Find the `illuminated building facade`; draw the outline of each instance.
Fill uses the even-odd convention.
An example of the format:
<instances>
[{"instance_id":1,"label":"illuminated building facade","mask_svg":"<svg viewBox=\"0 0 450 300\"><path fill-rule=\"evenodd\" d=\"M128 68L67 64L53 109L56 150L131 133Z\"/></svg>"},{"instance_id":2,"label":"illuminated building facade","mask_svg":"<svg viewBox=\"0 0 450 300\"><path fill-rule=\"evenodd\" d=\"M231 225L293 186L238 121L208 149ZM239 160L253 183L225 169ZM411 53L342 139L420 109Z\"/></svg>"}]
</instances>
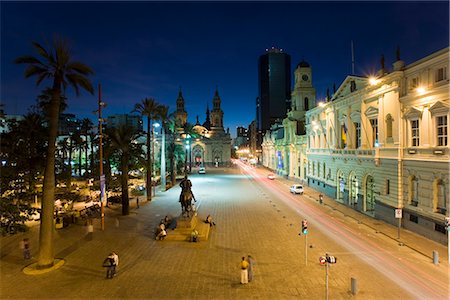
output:
<instances>
[{"instance_id":1,"label":"illuminated building facade","mask_svg":"<svg viewBox=\"0 0 450 300\"><path fill-rule=\"evenodd\" d=\"M448 135L448 123L450 116L449 83L449 48L445 48L413 63L405 66L398 52L391 73L384 69L384 62L375 78L348 76L330 99L305 112L305 135L295 135L288 116L282 123L283 134L279 134L280 129L274 131L265 140L263 148L264 165L295 179L304 169L305 178L301 177L309 186L325 194L339 202L363 213L396 225L395 209L401 208L403 212L402 226L442 243L448 242L444 225L445 216L449 216L449 175L450 149ZM296 144L305 145L305 156L298 156L299 148ZM293 176L292 165L301 172Z\"/></svg>"}]
</instances>

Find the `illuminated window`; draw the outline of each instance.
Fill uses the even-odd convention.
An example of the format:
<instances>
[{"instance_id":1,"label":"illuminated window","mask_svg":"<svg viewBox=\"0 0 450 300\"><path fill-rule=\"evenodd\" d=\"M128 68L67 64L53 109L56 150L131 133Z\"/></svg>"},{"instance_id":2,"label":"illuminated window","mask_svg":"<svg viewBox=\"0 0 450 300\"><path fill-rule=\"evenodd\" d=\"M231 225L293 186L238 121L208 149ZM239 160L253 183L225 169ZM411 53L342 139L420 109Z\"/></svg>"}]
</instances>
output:
<instances>
[{"instance_id":1,"label":"illuminated window","mask_svg":"<svg viewBox=\"0 0 450 300\"><path fill-rule=\"evenodd\" d=\"M448 144L448 127L447 116L438 116L437 118L436 116L437 132L437 146L447 146Z\"/></svg>"},{"instance_id":2,"label":"illuminated window","mask_svg":"<svg viewBox=\"0 0 450 300\"><path fill-rule=\"evenodd\" d=\"M411 146L416 147L420 145L419 132L419 120L417 119L415 120L411 120Z\"/></svg>"}]
</instances>

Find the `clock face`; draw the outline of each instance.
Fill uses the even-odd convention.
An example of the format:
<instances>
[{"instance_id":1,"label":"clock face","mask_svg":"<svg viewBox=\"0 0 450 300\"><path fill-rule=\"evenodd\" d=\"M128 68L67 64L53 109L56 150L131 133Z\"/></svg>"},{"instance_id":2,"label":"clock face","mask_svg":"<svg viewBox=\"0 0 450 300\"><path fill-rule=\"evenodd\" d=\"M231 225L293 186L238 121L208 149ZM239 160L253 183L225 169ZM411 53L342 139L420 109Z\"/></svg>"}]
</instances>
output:
<instances>
[{"instance_id":1,"label":"clock face","mask_svg":"<svg viewBox=\"0 0 450 300\"><path fill-rule=\"evenodd\" d=\"M308 81L309 78L308 75L304 74L303 76L302 74L302 80L304 81Z\"/></svg>"}]
</instances>

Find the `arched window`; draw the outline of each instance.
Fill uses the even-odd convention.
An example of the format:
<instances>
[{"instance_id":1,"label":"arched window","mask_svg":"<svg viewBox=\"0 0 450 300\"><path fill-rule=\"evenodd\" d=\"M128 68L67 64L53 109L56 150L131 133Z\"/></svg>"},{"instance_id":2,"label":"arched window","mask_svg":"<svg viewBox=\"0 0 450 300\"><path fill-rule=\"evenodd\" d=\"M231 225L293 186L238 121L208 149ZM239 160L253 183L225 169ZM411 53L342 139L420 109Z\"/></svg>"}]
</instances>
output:
<instances>
[{"instance_id":1,"label":"arched window","mask_svg":"<svg viewBox=\"0 0 450 300\"><path fill-rule=\"evenodd\" d=\"M433 212L435 212L440 213L445 215L447 210L446 203L446 195L445 184L442 179L435 179L433 183Z\"/></svg>"},{"instance_id":2,"label":"arched window","mask_svg":"<svg viewBox=\"0 0 450 300\"><path fill-rule=\"evenodd\" d=\"M306 96L304 99L304 110L307 111L309 110L309 100Z\"/></svg>"},{"instance_id":3,"label":"arched window","mask_svg":"<svg viewBox=\"0 0 450 300\"><path fill-rule=\"evenodd\" d=\"M418 204L418 197L417 193L418 189L418 180L416 176L412 175L408 177L408 202L410 205L417 206Z\"/></svg>"},{"instance_id":4,"label":"arched window","mask_svg":"<svg viewBox=\"0 0 450 300\"><path fill-rule=\"evenodd\" d=\"M392 127L393 119L390 113L386 117L386 138L389 139L387 140L392 139Z\"/></svg>"}]
</instances>

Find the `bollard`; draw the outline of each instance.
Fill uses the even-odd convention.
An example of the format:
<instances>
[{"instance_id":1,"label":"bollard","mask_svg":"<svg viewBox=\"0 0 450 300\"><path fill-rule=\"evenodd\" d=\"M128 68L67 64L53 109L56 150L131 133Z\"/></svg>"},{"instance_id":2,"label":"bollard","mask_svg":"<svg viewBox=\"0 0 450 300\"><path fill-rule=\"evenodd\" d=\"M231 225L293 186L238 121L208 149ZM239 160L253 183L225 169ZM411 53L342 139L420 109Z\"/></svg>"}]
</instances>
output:
<instances>
[{"instance_id":1,"label":"bollard","mask_svg":"<svg viewBox=\"0 0 450 300\"><path fill-rule=\"evenodd\" d=\"M351 291L352 295L356 295L358 291L357 286L357 282L356 278L351 278Z\"/></svg>"},{"instance_id":2,"label":"bollard","mask_svg":"<svg viewBox=\"0 0 450 300\"><path fill-rule=\"evenodd\" d=\"M439 256L438 251L434 250L433 250L433 263L436 265L440 264L439 263Z\"/></svg>"}]
</instances>

